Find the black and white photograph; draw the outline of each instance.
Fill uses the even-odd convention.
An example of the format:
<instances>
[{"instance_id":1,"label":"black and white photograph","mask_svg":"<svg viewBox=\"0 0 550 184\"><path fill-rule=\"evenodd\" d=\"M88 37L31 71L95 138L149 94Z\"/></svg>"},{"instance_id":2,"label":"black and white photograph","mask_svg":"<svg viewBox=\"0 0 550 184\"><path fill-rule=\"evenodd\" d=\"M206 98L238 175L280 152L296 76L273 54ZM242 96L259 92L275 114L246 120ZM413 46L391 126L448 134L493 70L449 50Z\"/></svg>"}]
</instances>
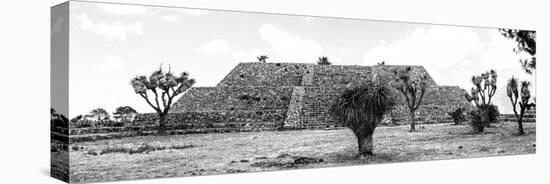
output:
<instances>
[{"instance_id":1,"label":"black and white photograph","mask_svg":"<svg viewBox=\"0 0 550 184\"><path fill-rule=\"evenodd\" d=\"M421 23L208 9L83 1L71 1L51 7L51 111L51 177L70 183L90 183L132 180L319 168L533 154L537 154L536 30Z\"/></svg>"}]
</instances>

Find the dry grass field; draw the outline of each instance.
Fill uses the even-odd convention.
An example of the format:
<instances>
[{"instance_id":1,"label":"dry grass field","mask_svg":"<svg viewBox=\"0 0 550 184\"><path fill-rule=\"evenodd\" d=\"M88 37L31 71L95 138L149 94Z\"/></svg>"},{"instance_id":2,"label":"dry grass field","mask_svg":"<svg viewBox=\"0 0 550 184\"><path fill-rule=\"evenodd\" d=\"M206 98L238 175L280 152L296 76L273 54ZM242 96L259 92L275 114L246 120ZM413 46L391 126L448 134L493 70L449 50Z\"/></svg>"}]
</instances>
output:
<instances>
[{"instance_id":1,"label":"dry grass field","mask_svg":"<svg viewBox=\"0 0 550 184\"><path fill-rule=\"evenodd\" d=\"M229 133L131 137L118 139L79 143L71 146L70 161L71 182L92 182L200 175L278 170L285 169L329 167L337 166L448 159L521 154L531 154L536 152L536 128L534 123L524 123L526 135L515 137L516 123L508 122L489 127L484 134L472 134L470 126L445 124L420 125L418 132L408 133L408 126L378 127L374 135L375 147L375 157L368 160L360 160L356 158L357 150L356 140L350 130L346 129Z\"/></svg>"}]
</instances>

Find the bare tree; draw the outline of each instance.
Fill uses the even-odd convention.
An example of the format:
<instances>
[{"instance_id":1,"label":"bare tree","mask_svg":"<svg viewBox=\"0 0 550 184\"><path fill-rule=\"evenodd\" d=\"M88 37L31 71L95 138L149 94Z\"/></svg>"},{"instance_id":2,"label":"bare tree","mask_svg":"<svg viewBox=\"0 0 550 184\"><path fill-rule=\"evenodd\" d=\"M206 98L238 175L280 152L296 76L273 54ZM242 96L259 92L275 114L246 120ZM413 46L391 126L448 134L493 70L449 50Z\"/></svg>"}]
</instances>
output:
<instances>
[{"instance_id":1,"label":"bare tree","mask_svg":"<svg viewBox=\"0 0 550 184\"><path fill-rule=\"evenodd\" d=\"M395 77L395 81L394 86L397 90L401 92L405 99L409 110L410 122L410 128L409 132L416 131L415 124L415 113L418 108L421 104L428 87L428 79L426 75L413 79L412 74L412 67L408 67L403 70L394 70Z\"/></svg>"},{"instance_id":2,"label":"bare tree","mask_svg":"<svg viewBox=\"0 0 550 184\"><path fill-rule=\"evenodd\" d=\"M522 90L518 90L518 83L516 78L512 77L508 82L507 87L507 96L508 96L513 107L513 111L516 117L518 125L518 130L517 134L520 135L525 135L522 123L525 112L527 110L528 110L536 105L533 103L529 103L530 96L530 92L529 88L530 84L528 81L523 81L521 84L521 89ZM517 110L518 98L520 97L519 92L521 91L521 98L519 102L520 111L519 114Z\"/></svg>"},{"instance_id":3,"label":"bare tree","mask_svg":"<svg viewBox=\"0 0 550 184\"><path fill-rule=\"evenodd\" d=\"M166 118L171 107L174 98L188 90L196 81L193 79L189 78L189 74L185 72L181 73L179 77L176 77L169 69L168 72L164 72L161 66L158 70L154 71L148 78L144 75L136 76L131 80L131 84L134 89L135 93L142 97L147 103L150 106L155 110L159 118L159 133L165 133L166 127Z\"/></svg>"}]
</instances>

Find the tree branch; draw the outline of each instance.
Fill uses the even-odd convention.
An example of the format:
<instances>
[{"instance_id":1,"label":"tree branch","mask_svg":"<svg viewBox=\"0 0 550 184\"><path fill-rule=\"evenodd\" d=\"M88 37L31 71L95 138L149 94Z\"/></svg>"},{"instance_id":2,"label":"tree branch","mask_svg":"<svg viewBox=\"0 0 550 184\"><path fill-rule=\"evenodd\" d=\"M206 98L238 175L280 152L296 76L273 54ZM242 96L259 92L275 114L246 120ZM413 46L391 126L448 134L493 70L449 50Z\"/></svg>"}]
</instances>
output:
<instances>
[{"instance_id":1,"label":"tree branch","mask_svg":"<svg viewBox=\"0 0 550 184\"><path fill-rule=\"evenodd\" d=\"M405 97L407 102L408 107L411 108L411 105L409 97L405 91L405 89L400 89L399 92L400 90Z\"/></svg>"},{"instance_id":2,"label":"tree branch","mask_svg":"<svg viewBox=\"0 0 550 184\"><path fill-rule=\"evenodd\" d=\"M140 96L145 99L148 104L154 109L158 112L160 112L160 109L159 108L154 106L150 101L148 98L147 94L145 93L146 94L142 93L139 93Z\"/></svg>"},{"instance_id":3,"label":"tree branch","mask_svg":"<svg viewBox=\"0 0 550 184\"><path fill-rule=\"evenodd\" d=\"M155 96L155 100L156 104L160 111L163 111L160 107L158 99L158 94L155 88L153 88L152 91L154 92Z\"/></svg>"},{"instance_id":4,"label":"tree branch","mask_svg":"<svg viewBox=\"0 0 550 184\"><path fill-rule=\"evenodd\" d=\"M416 103L416 107L414 108L415 112L416 110L420 105L422 101L426 90L424 89L422 89L421 92L420 97L417 104Z\"/></svg>"}]
</instances>

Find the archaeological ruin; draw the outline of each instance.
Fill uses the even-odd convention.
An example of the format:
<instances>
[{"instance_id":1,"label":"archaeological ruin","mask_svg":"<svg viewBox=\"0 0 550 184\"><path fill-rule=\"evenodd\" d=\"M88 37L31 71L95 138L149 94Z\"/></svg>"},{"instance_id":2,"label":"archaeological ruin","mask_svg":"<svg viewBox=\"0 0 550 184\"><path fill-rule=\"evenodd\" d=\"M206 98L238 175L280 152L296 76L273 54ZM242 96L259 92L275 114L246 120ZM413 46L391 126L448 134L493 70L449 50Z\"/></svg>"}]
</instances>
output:
<instances>
[{"instance_id":1,"label":"archaeological ruin","mask_svg":"<svg viewBox=\"0 0 550 184\"><path fill-rule=\"evenodd\" d=\"M394 69L412 68L413 77L428 75L429 89L416 115L418 122L423 123L439 123L452 121L446 113L460 107L471 108L471 104L462 96L466 91L456 86L438 86L422 66L382 65L368 66L346 65L323 65L300 63L240 63L234 68L214 87L192 87L175 102L171 110L168 122L172 129L185 133L202 132L221 132L302 129L327 128L340 126L340 121L329 114L328 110L333 101L350 83L369 80L391 81ZM408 111L404 99L401 95L396 95L398 103L393 111L387 115L387 120L383 123L398 124L407 123ZM155 114L139 114L134 121L135 125L146 124L157 121Z\"/></svg>"}]
</instances>

